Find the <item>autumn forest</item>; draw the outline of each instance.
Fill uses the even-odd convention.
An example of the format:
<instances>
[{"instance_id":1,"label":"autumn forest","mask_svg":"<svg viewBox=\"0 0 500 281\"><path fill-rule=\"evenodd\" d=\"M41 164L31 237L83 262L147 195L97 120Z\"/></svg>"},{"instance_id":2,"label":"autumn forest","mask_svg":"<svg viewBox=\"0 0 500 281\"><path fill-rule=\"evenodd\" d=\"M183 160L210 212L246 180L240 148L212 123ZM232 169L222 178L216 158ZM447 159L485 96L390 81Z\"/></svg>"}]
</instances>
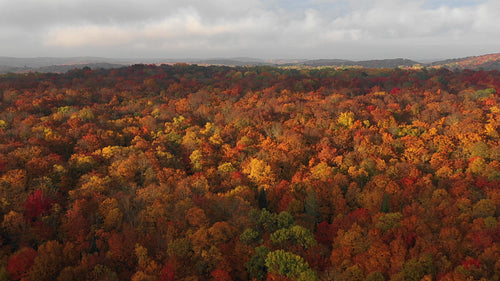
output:
<instances>
[{"instance_id":1,"label":"autumn forest","mask_svg":"<svg viewBox=\"0 0 500 281\"><path fill-rule=\"evenodd\" d=\"M232 67L177 64L173 65L137 65L115 69L76 69L63 74L47 73L4 74L0 76L0 280L131 280L135 281L208 280L388 280L500 280L500 72L433 68L411 69Z\"/></svg>"}]
</instances>

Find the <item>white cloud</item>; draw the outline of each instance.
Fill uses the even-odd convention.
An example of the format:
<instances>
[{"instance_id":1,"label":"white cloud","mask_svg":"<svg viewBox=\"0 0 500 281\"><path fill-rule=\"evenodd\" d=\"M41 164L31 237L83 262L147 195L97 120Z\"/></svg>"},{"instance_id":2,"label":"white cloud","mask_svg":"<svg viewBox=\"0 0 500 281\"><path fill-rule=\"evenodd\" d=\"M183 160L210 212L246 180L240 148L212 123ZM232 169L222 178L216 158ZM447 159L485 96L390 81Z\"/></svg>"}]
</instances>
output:
<instances>
[{"instance_id":1,"label":"white cloud","mask_svg":"<svg viewBox=\"0 0 500 281\"><path fill-rule=\"evenodd\" d=\"M118 46L120 45L129 44L134 38L134 34L129 31L121 29L115 26L108 27L88 26L80 26L76 27L72 27L58 28L52 31L51 32L47 41L46 44L50 46L71 47L89 46L90 45L100 47Z\"/></svg>"},{"instance_id":2,"label":"white cloud","mask_svg":"<svg viewBox=\"0 0 500 281\"><path fill-rule=\"evenodd\" d=\"M73 49L79 51L87 49L105 55L118 48L132 52L141 51L144 57L149 52L173 54L177 56L236 55L255 55L265 57L280 55L305 56L324 56L330 54L333 48L339 56L355 56L363 46L386 46L378 51L368 49L363 55L393 56L398 48L422 46L421 57L433 46L447 46L462 49L481 44L500 48L500 32L497 27L497 20L500 16L500 1L463 0L459 1L443 0L439 1L423 0L408 1L402 0L313 0L309 1L257 0L236 1L232 0L173 0L169 1L153 0L136 1L130 0L92 0L82 1L52 0L48 1L26 0L11 1L0 0L0 23L4 29L17 30L27 38L43 38L39 43L39 48L68 51ZM0 38L14 38L11 33L0 30Z\"/></svg>"}]
</instances>

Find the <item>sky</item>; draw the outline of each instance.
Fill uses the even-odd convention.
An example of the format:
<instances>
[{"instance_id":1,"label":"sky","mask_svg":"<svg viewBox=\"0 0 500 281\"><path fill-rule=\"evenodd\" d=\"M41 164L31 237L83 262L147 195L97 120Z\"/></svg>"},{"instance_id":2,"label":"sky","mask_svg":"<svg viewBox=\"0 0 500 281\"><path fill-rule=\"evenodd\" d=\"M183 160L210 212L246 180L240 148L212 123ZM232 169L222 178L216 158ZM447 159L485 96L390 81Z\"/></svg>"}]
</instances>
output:
<instances>
[{"instance_id":1,"label":"sky","mask_svg":"<svg viewBox=\"0 0 500 281\"><path fill-rule=\"evenodd\" d=\"M266 59L322 58L355 59L406 58L424 60L461 57L500 52L500 1L495 0L266 0L41 0L0 0L0 56L23 57L59 57L92 56L115 58L212 58L250 57Z\"/></svg>"}]
</instances>

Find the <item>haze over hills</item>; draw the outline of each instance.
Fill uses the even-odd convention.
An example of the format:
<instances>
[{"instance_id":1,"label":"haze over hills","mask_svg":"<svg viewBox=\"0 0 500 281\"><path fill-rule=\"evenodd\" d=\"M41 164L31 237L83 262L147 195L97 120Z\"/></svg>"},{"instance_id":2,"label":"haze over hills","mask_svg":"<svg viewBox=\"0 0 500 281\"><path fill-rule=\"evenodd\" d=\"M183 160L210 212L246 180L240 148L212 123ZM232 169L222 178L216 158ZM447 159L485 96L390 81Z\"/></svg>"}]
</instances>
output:
<instances>
[{"instance_id":1,"label":"haze over hills","mask_svg":"<svg viewBox=\"0 0 500 281\"><path fill-rule=\"evenodd\" d=\"M93 57L48 57L26 58L0 57L0 73L4 73L13 72L17 73L28 72L65 72L77 68L89 67L93 69L100 68L108 69L111 68L117 68L134 64L160 64L185 63L205 65L250 66L257 66L261 65L278 66L333 67L363 67L367 68L428 67L436 68L441 67L456 70L467 69L480 70L500 70L500 53L476 56L443 60L428 63L423 63L408 59L401 58L391 59L365 60L359 61L339 59L284 59L266 60L255 58L242 57L232 58L188 59L166 59L158 58L136 59L126 58L122 59Z\"/></svg>"},{"instance_id":2,"label":"haze over hills","mask_svg":"<svg viewBox=\"0 0 500 281\"><path fill-rule=\"evenodd\" d=\"M398 58L396 59L369 60L361 61L356 61L336 59L327 59L309 60L299 63L306 66L316 67L321 66L356 66L370 68L384 68L407 67L412 67L421 63L407 59Z\"/></svg>"}]
</instances>

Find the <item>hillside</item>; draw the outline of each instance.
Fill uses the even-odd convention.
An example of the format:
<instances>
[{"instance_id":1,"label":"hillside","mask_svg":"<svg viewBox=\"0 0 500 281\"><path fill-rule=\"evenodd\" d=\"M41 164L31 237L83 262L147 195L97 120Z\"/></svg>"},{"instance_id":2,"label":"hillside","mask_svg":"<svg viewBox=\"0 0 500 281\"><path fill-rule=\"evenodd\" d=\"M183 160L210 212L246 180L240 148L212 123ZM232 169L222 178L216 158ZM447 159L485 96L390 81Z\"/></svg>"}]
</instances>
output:
<instances>
[{"instance_id":1,"label":"hillside","mask_svg":"<svg viewBox=\"0 0 500 281\"><path fill-rule=\"evenodd\" d=\"M183 63L203 65L238 66L264 66L287 67L350 67L373 68L400 68L425 67L454 69L493 70L500 70L500 53L481 56L473 57L451 59L429 63L422 63L412 60L400 58L394 59L365 60L359 61L339 59L315 59L311 60L303 59L285 59L265 60L245 57L233 58L189 59L163 59L159 58L139 59L116 59L92 57L56 58L20 58L0 57L0 73L47 72L62 73L76 68L79 69L86 67L95 68L118 68L135 64L166 64Z\"/></svg>"},{"instance_id":2,"label":"hillside","mask_svg":"<svg viewBox=\"0 0 500 281\"><path fill-rule=\"evenodd\" d=\"M354 61L349 60L329 59L321 59L319 60L307 60L298 64L300 65L316 67L319 66L335 66L339 67L344 66L354 66L368 68L388 68L407 67L411 67L420 63L406 59L390 59L376 60ZM292 65L297 65L296 63Z\"/></svg>"},{"instance_id":3,"label":"hillside","mask_svg":"<svg viewBox=\"0 0 500 281\"><path fill-rule=\"evenodd\" d=\"M95 68L102 68L106 69L111 68L117 68L132 64L129 62L112 59L93 57L81 57L65 58L49 57L27 58L0 57L0 73L16 73L37 72L48 73L46 72L63 73L76 68L79 69L86 67Z\"/></svg>"},{"instance_id":4,"label":"hillside","mask_svg":"<svg viewBox=\"0 0 500 281\"><path fill-rule=\"evenodd\" d=\"M500 71L466 71L454 72L443 69L290 69L270 67L238 67L179 65L137 65L115 69L74 69L63 74L47 73L0 74L0 280L171 280L500 280Z\"/></svg>"},{"instance_id":5,"label":"hillside","mask_svg":"<svg viewBox=\"0 0 500 281\"><path fill-rule=\"evenodd\" d=\"M486 70L500 70L500 53L495 54L491 54L479 56L470 57L454 59L447 60L434 62L428 65L434 67L442 67L452 69L470 69L477 70L481 69Z\"/></svg>"}]
</instances>

